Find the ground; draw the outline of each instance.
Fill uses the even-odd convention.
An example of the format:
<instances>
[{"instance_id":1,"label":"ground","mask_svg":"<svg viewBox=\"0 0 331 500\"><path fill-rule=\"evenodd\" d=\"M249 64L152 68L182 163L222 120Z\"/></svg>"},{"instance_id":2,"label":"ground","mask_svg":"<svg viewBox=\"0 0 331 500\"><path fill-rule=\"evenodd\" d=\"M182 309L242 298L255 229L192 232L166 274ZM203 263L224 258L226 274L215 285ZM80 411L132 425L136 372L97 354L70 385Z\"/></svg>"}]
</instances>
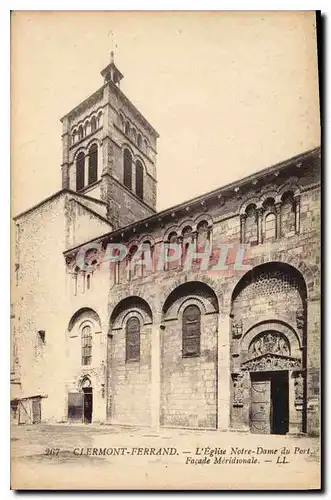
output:
<instances>
[{"instance_id":1,"label":"ground","mask_svg":"<svg viewBox=\"0 0 331 500\"><path fill-rule=\"evenodd\" d=\"M248 434L228 432L161 429L158 433L147 429L127 428L104 425L40 425L13 426L11 438L12 450L12 489L23 489L174 489L315 489L320 487L319 442L317 438Z\"/></svg>"}]
</instances>

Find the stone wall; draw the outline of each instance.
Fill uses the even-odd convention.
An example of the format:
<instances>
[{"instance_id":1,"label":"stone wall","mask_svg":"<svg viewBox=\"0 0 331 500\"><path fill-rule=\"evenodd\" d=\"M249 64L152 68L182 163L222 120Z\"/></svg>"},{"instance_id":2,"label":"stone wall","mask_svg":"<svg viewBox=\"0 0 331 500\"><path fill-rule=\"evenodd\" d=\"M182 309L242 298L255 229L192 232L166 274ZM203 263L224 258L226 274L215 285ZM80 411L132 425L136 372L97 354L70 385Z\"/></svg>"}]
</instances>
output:
<instances>
[{"instance_id":1,"label":"stone wall","mask_svg":"<svg viewBox=\"0 0 331 500\"><path fill-rule=\"evenodd\" d=\"M217 364L217 314L202 315L201 322L201 353L199 357L187 358L182 358L182 325L180 319L167 322L161 337L161 415L160 424L166 426L204 428L216 428L217 394L216 368Z\"/></svg>"},{"instance_id":2,"label":"stone wall","mask_svg":"<svg viewBox=\"0 0 331 500\"><path fill-rule=\"evenodd\" d=\"M151 422L150 404L151 350L151 326L145 325L140 330L140 361L126 361L125 328L123 328L113 331L113 335L108 348L108 361L110 369L108 393L108 411L109 419L112 423L149 426Z\"/></svg>"}]
</instances>

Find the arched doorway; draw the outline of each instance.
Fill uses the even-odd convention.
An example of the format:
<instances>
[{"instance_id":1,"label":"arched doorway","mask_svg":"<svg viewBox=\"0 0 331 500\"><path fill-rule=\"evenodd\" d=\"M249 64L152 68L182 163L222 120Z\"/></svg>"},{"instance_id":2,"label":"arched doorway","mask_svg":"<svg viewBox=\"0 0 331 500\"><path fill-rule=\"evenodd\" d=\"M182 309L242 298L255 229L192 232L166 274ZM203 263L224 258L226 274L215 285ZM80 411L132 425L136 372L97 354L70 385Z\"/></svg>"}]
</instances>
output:
<instances>
[{"instance_id":1,"label":"arched doorway","mask_svg":"<svg viewBox=\"0 0 331 500\"><path fill-rule=\"evenodd\" d=\"M241 279L233 291L230 317L231 331L231 427L245 429L253 433L278 434L305 432L306 423L306 288L302 275L290 265L274 262L255 267Z\"/></svg>"},{"instance_id":2,"label":"arched doorway","mask_svg":"<svg viewBox=\"0 0 331 500\"><path fill-rule=\"evenodd\" d=\"M80 383L78 385L78 391L68 393L68 421L72 423L84 423L88 424L93 422L93 390L91 381L88 376L84 376Z\"/></svg>"},{"instance_id":3,"label":"arched doorway","mask_svg":"<svg viewBox=\"0 0 331 500\"><path fill-rule=\"evenodd\" d=\"M92 385L90 380L88 377L84 378L81 385L81 389L83 397L83 422L86 424L92 423L93 407L93 390Z\"/></svg>"},{"instance_id":4,"label":"arched doorway","mask_svg":"<svg viewBox=\"0 0 331 500\"><path fill-rule=\"evenodd\" d=\"M67 333L67 362L68 369L67 373L68 409L68 421L74 423L89 423L93 422L93 396L98 399L104 385L104 367L102 363L99 364L101 324L99 315L93 309L87 308L82 308L77 311L69 321ZM94 401L95 408L100 408L98 402Z\"/></svg>"}]
</instances>

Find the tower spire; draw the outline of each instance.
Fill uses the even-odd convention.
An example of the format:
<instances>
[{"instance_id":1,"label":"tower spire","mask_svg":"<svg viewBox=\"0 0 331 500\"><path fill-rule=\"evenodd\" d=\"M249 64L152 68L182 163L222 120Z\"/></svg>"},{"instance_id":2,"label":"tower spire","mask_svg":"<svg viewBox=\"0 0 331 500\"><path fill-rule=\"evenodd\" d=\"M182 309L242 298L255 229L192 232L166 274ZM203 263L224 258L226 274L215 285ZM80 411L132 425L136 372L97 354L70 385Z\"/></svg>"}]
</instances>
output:
<instances>
[{"instance_id":1,"label":"tower spire","mask_svg":"<svg viewBox=\"0 0 331 500\"><path fill-rule=\"evenodd\" d=\"M111 82L116 85L119 86L120 81L123 77L122 73L119 71L115 64L114 57L114 52L112 49L110 52L110 61L108 65L101 71L101 75L102 75L104 79L104 83L108 83Z\"/></svg>"}]
</instances>

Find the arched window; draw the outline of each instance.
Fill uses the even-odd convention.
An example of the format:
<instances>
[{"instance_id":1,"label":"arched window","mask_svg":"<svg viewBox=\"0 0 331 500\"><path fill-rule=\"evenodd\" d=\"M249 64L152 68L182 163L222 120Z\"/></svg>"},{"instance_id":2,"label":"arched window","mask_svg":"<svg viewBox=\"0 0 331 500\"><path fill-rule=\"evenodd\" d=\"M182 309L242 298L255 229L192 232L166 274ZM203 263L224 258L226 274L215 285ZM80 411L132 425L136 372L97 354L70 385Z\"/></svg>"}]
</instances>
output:
<instances>
[{"instance_id":1,"label":"arched window","mask_svg":"<svg viewBox=\"0 0 331 500\"><path fill-rule=\"evenodd\" d=\"M266 215L265 220L265 241L275 239L276 235L276 217L274 213L270 213Z\"/></svg>"},{"instance_id":2,"label":"arched window","mask_svg":"<svg viewBox=\"0 0 331 500\"><path fill-rule=\"evenodd\" d=\"M141 256L141 260L142 260L144 264L142 265L141 276L146 276L152 273L153 271L153 248L151 242L147 240L143 242L143 246L142 247L143 251Z\"/></svg>"},{"instance_id":3,"label":"arched window","mask_svg":"<svg viewBox=\"0 0 331 500\"><path fill-rule=\"evenodd\" d=\"M131 317L126 324L126 361L140 361L140 323L137 317Z\"/></svg>"},{"instance_id":4,"label":"arched window","mask_svg":"<svg viewBox=\"0 0 331 500\"><path fill-rule=\"evenodd\" d=\"M136 195L141 199L143 199L144 189L143 191L144 185L144 174L143 167L142 163L138 160L137 159L136 166Z\"/></svg>"},{"instance_id":5,"label":"arched window","mask_svg":"<svg viewBox=\"0 0 331 500\"><path fill-rule=\"evenodd\" d=\"M140 149L141 149L142 143L142 138L141 134L138 134L137 140L137 144Z\"/></svg>"},{"instance_id":6,"label":"arched window","mask_svg":"<svg viewBox=\"0 0 331 500\"><path fill-rule=\"evenodd\" d=\"M132 130L132 139L135 143L136 141L136 134L137 136L136 131L133 127Z\"/></svg>"},{"instance_id":7,"label":"arched window","mask_svg":"<svg viewBox=\"0 0 331 500\"><path fill-rule=\"evenodd\" d=\"M198 252L202 252L204 249L207 242L209 238L209 233L208 222L206 221L200 221L197 226L197 242Z\"/></svg>"},{"instance_id":8,"label":"arched window","mask_svg":"<svg viewBox=\"0 0 331 500\"><path fill-rule=\"evenodd\" d=\"M78 191L84 188L85 182L85 156L83 152L80 152L77 157L76 162L76 190Z\"/></svg>"},{"instance_id":9,"label":"arched window","mask_svg":"<svg viewBox=\"0 0 331 500\"><path fill-rule=\"evenodd\" d=\"M125 134L128 135L129 135L130 131L130 125L128 121L125 123Z\"/></svg>"},{"instance_id":10,"label":"arched window","mask_svg":"<svg viewBox=\"0 0 331 500\"><path fill-rule=\"evenodd\" d=\"M89 159L88 180L88 185L92 184L97 181L98 174L97 169L98 171L98 148L96 144L92 144L89 150Z\"/></svg>"},{"instance_id":11,"label":"arched window","mask_svg":"<svg viewBox=\"0 0 331 500\"><path fill-rule=\"evenodd\" d=\"M132 190L132 157L131 153L128 149L124 149L124 177L123 182L125 186L131 190Z\"/></svg>"},{"instance_id":12,"label":"arched window","mask_svg":"<svg viewBox=\"0 0 331 500\"><path fill-rule=\"evenodd\" d=\"M190 305L185 309L183 313L182 324L182 357L194 357L200 355L200 348L201 326L201 316L200 309L195 305Z\"/></svg>"},{"instance_id":13,"label":"arched window","mask_svg":"<svg viewBox=\"0 0 331 500\"><path fill-rule=\"evenodd\" d=\"M149 150L149 145L147 140L145 138L144 140L144 145L146 154L148 154Z\"/></svg>"},{"instance_id":14,"label":"arched window","mask_svg":"<svg viewBox=\"0 0 331 500\"><path fill-rule=\"evenodd\" d=\"M84 125L84 134L86 137L89 133L90 128L88 127L90 127L90 123L88 122L87 121Z\"/></svg>"},{"instance_id":15,"label":"arched window","mask_svg":"<svg viewBox=\"0 0 331 500\"><path fill-rule=\"evenodd\" d=\"M250 204L246 209L245 235L245 243L250 243L251 245L255 245L258 243L257 226L258 223L256 206L254 204Z\"/></svg>"},{"instance_id":16,"label":"arched window","mask_svg":"<svg viewBox=\"0 0 331 500\"><path fill-rule=\"evenodd\" d=\"M180 264L180 260L178 259L172 260L170 259L177 255L178 255L175 249L173 248L167 248L166 250L167 254L167 258L171 260L166 262L166 269L169 270L177 269ZM171 232L168 237L168 243L173 244L179 244L179 240L178 236L176 232Z\"/></svg>"},{"instance_id":17,"label":"arched window","mask_svg":"<svg viewBox=\"0 0 331 500\"><path fill-rule=\"evenodd\" d=\"M91 275L89 274L87 274L87 289L89 290L91 286Z\"/></svg>"},{"instance_id":18,"label":"arched window","mask_svg":"<svg viewBox=\"0 0 331 500\"><path fill-rule=\"evenodd\" d=\"M72 142L73 144L76 143L77 139L77 130L75 129L72 134Z\"/></svg>"},{"instance_id":19,"label":"arched window","mask_svg":"<svg viewBox=\"0 0 331 500\"><path fill-rule=\"evenodd\" d=\"M139 248L135 245L132 245L129 250L127 257L128 269L128 279L130 280L135 277L137 276L137 270L138 266L136 266L134 261L134 257L138 249Z\"/></svg>"},{"instance_id":20,"label":"arched window","mask_svg":"<svg viewBox=\"0 0 331 500\"><path fill-rule=\"evenodd\" d=\"M93 116L91 120L91 132L94 132L97 128L97 124L95 116Z\"/></svg>"},{"instance_id":21,"label":"arched window","mask_svg":"<svg viewBox=\"0 0 331 500\"><path fill-rule=\"evenodd\" d=\"M81 343L82 361L82 365L89 365L91 364L92 356L92 333L91 326L87 325L85 325L82 330L81 335Z\"/></svg>"},{"instance_id":22,"label":"arched window","mask_svg":"<svg viewBox=\"0 0 331 500\"><path fill-rule=\"evenodd\" d=\"M293 194L292 192L287 192L282 195L281 214L281 235L285 237L290 237L295 235L295 206Z\"/></svg>"},{"instance_id":23,"label":"arched window","mask_svg":"<svg viewBox=\"0 0 331 500\"><path fill-rule=\"evenodd\" d=\"M82 125L80 125L78 129L78 140L79 140L83 139L84 135L84 133Z\"/></svg>"},{"instance_id":24,"label":"arched window","mask_svg":"<svg viewBox=\"0 0 331 500\"><path fill-rule=\"evenodd\" d=\"M102 112L100 111L97 116L97 128L101 127L102 121Z\"/></svg>"}]
</instances>

